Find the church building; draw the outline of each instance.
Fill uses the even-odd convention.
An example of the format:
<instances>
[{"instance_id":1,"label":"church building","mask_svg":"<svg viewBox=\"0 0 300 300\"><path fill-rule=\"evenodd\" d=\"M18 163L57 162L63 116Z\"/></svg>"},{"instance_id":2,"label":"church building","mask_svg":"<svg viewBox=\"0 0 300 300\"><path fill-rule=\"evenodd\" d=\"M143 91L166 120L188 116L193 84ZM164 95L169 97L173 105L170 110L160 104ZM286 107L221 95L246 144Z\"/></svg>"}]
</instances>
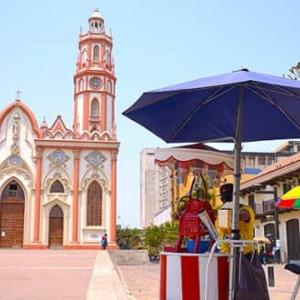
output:
<instances>
[{"instance_id":1,"label":"church building","mask_svg":"<svg viewBox=\"0 0 300 300\"><path fill-rule=\"evenodd\" d=\"M58 248L71 249L98 249L101 236L107 232L109 247L116 248L116 211L117 157L119 145L116 134L115 115L115 86L114 63L112 55L112 37L105 32L104 20L96 9L88 20L88 32L79 34L79 51L74 78L74 100L73 127L69 129L59 115L50 127L43 121L40 127L31 109L17 96L15 101L0 112L0 247L20 247L32 249Z\"/></svg>"}]
</instances>

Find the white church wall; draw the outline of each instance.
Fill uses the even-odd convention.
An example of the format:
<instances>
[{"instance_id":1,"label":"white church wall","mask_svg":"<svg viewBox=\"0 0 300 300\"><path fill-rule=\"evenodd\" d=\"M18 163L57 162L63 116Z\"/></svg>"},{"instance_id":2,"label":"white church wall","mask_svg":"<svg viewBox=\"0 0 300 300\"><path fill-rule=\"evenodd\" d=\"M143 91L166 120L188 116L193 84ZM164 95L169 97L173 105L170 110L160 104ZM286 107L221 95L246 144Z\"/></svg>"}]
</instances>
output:
<instances>
[{"instance_id":1,"label":"white church wall","mask_svg":"<svg viewBox=\"0 0 300 300\"><path fill-rule=\"evenodd\" d=\"M35 163L34 159L35 153L35 147L34 140L36 137L30 120L26 113L18 107L16 107L7 115L0 125L0 153L2 169L0 171L0 186L3 190L7 184L13 179L17 181L21 186L24 192L25 196L24 221L24 230L23 243L28 244L33 238L33 213L32 215L34 199L34 185ZM12 160L7 159L13 155L17 158ZM2 191L1 189L0 194L1 196Z\"/></svg>"},{"instance_id":2,"label":"white church wall","mask_svg":"<svg viewBox=\"0 0 300 300\"><path fill-rule=\"evenodd\" d=\"M2 122L0 132L1 132L0 139L0 155L3 159L3 160L11 155L13 150L12 146L14 143L14 138L13 127L17 132L16 143L15 143L18 148L14 150L16 154L18 152L19 154L26 163L30 169L31 173L34 173L35 167L34 157L35 153L35 147L34 140L37 136L33 133L33 129L30 121L27 115L20 109L16 107L16 108L12 110Z\"/></svg>"},{"instance_id":3,"label":"white church wall","mask_svg":"<svg viewBox=\"0 0 300 300\"><path fill-rule=\"evenodd\" d=\"M49 214L52 207L56 204L63 210L64 216L64 230L63 234L64 244L70 243L72 238L72 226L70 225L72 221L72 211L73 189L73 153L71 150L57 149L50 148L52 149L45 149L43 155L43 162L42 166L43 170L42 175L42 191L41 200L42 204L41 219L41 232L43 233L42 240L44 242L48 245L49 237ZM59 180L63 184L65 191L64 193L50 193L50 188L55 180Z\"/></svg>"}]
</instances>

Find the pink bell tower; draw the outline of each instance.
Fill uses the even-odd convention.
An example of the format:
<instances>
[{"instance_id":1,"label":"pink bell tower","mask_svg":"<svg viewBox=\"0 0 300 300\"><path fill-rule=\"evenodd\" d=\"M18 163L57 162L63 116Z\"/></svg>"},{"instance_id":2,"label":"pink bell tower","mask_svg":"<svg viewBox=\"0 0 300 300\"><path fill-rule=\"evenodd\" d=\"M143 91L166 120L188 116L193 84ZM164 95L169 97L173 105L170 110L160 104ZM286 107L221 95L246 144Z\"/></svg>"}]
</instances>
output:
<instances>
[{"instance_id":1,"label":"pink bell tower","mask_svg":"<svg viewBox=\"0 0 300 300\"><path fill-rule=\"evenodd\" d=\"M113 44L111 35L107 34L105 30L104 20L101 16L97 8L88 20L89 27L86 33L80 32L79 39L79 51L76 66L76 72L74 76L74 107L73 128L75 139L80 140L88 141L89 150L94 149L93 155L96 157L103 155L107 160L106 169L98 165L98 169L104 171L108 181L108 191L104 191L109 195L105 205L109 208L109 214L105 222L105 229L108 234L109 244L110 249L116 247L116 220L117 198L117 158L119 143L116 136L115 115L115 88L116 78L114 72L114 63L112 53ZM75 171L74 180L79 187L80 178L79 162ZM74 211L75 216L77 213L79 202L75 200L76 205ZM73 227L77 228L77 222Z\"/></svg>"},{"instance_id":2,"label":"pink bell tower","mask_svg":"<svg viewBox=\"0 0 300 300\"><path fill-rule=\"evenodd\" d=\"M99 10L95 9L92 15L88 20L89 26L87 33L80 32L79 39L79 52L76 67L76 72L74 76L74 115L73 126L75 134L79 136L86 132L91 134L97 132L100 136L105 132L115 140L115 85L116 79L114 75L114 63L112 55L112 37L105 32L104 20L100 15Z\"/></svg>"}]
</instances>

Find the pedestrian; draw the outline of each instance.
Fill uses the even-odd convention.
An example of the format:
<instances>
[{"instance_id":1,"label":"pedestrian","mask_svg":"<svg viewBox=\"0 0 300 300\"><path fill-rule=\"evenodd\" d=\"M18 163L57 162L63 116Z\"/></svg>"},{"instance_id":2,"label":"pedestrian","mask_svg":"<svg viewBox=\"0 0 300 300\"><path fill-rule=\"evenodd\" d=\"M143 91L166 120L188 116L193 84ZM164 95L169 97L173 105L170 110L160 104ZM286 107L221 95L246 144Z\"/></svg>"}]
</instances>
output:
<instances>
[{"instance_id":1,"label":"pedestrian","mask_svg":"<svg viewBox=\"0 0 300 300\"><path fill-rule=\"evenodd\" d=\"M261 264L266 264L266 256L264 244L262 241L259 241L258 247L258 251L259 257Z\"/></svg>"},{"instance_id":2,"label":"pedestrian","mask_svg":"<svg viewBox=\"0 0 300 300\"><path fill-rule=\"evenodd\" d=\"M107 234L106 233L102 236L101 243L102 249L105 250L107 246Z\"/></svg>"}]
</instances>

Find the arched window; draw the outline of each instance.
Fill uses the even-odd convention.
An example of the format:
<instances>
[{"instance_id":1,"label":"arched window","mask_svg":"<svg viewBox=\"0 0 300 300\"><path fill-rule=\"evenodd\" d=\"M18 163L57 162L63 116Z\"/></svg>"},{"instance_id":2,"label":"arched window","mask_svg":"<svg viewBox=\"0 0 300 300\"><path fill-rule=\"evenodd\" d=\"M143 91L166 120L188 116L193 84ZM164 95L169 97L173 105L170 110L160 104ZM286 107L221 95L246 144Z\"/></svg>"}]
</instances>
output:
<instances>
[{"instance_id":1,"label":"arched window","mask_svg":"<svg viewBox=\"0 0 300 300\"><path fill-rule=\"evenodd\" d=\"M93 57L94 61L99 61L99 46L97 45L94 46Z\"/></svg>"},{"instance_id":2,"label":"arched window","mask_svg":"<svg viewBox=\"0 0 300 300\"><path fill-rule=\"evenodd\" d=\"M92 101L91 106L91 116L95 118L98 118L100 114L98 113L100 113L99 110L99 103L98 99L94 98Z\"/></svg>"},{"instance_id":3,"label":"arched window","mask_svg":"<svg viewBox=\"0 0 300 300\"><path fill-rule=\"evenodd\" d=\"M63 212L61 208L56 204L51 210L49 216L52 217L56 218L60 217L58 218L63 218Z\"/></svg>"},{"instance_id":4,"label":"arched window","mask_svg":"<svg viewBox=\"0 0 300 300\"><path fill-rule=\"evenodd\" d=\"M87 196L87 226L98 226L102 225L102 190L100 184L95 181L90 184L90 185L88 189Z\"/></svg>"},{"instance_id":5,"label":"arched window","mask_svg":"<svg viewBox=\"0 0 300 300\"><path fill-rule=\"evenodd\" d=\"M65 192L63 184L58 180L54 181L50 188L50 193L63 193Z\"/></svg>"},{"instance_id":6,"label":"arched window","mask_svg":"<svg viewBox=\"0 0 300 300\"><path fill-rule=\"evenodd\" d=\"M12 199L16 200L16 199L20 201L24 201L25 198L24 193L22 188L17 181L13 180L9 182L4 189L1 196L1 201L12 200Z\"/></svg>"},{"instance_id":7,"label":"arched window","mask_svg":"<svg viewBox=\"0 0 300 300\"><path fill-rule=\"evenodd\" d=\"M83 90L83 79L80 79L78 83L78 90L79 92Z\"/></svg>"}]
</instances>

